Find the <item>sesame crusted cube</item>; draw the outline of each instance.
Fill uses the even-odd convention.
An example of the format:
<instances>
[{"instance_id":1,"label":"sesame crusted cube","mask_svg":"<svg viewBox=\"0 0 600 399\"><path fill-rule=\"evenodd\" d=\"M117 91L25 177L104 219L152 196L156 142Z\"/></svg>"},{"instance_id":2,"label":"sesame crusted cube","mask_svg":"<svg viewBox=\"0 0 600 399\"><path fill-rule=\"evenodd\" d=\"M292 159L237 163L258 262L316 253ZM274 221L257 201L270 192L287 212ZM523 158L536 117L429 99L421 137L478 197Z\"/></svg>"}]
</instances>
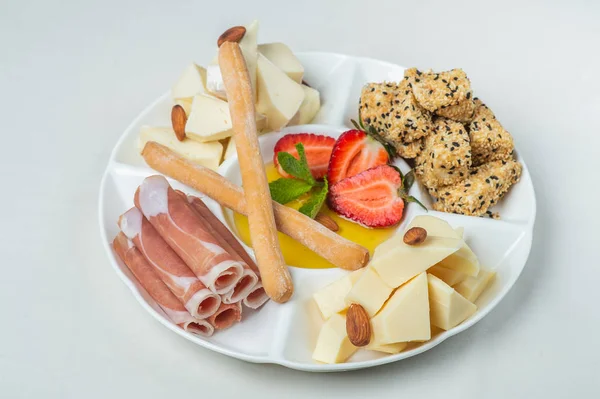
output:
<instances>
[{"instance_id":1,"label":"sesame crusted cube","mask_svg":"<svg viewBox=\"0 0 600 399\"><path fill-rule=\"evenodd\" d=\"M424 148L424 144L425 138L421 138L417 140L407 144L397 143L395 146L398 155L403 158L408 159L412 159L417 157L421 152Z\"/></svg>"},{"instance_id":2,"label":"sesame crusted cube","mask_svg":"<svg viewBox=\"0 0 600 399\"><path fill-rule=\"evenodd\" d=\"M425 138L424 147L423 151L417 156L415 170L415 174L428 189L454 184L468 176L471 163L471 149L467 132L462 124L442 117L437 117L434 121L434 128L431 135Z\"/></svg>"},{"instance_id":3,"label":"sesame crusted cube","mask_svg":"<svg viewBox=\"0 0 600 399\"><path fill-rule=\"evenodd\" d=\"M421 72L414 67L405 71L405 78L410 84L417 102L425 109L451 119L463 122L468 121L472 118L474 109L473 96L470 83L465 72L461 69L455 69L448 71L439 73L429 72Z\"/></svg>"},{"instance_id":4,"label":"sesame crusted cube","mask_svg":"<svg viewBox=\"0 0 600 399\"><path fill-rule=\"evenodd\" d=\"M513 139L509 132L504 129L491 110L483 103L478 99L475 100L476 108L473 120L469 126L469 133L471 141L473 161L473 166L478 166L491 161L511 159L513 153L514 147Z\"/></svg>"},{"instance_id":5,"label":"sesame crusted cube","mask_svg":"<svg viewBox=\"0 0 600 399\"><path fill-rule=\"evenodd\" d=\"M431 114L420 107L416 101L407 81L403 80L400 84L390 83L371 83L363 87L359 105L360 118L367 124L373 126L380 135L387 141L393 144L401 153L401 149L416 140L429 134L432 127Z\"/></svg>"},{"instance_id":6,"label":"sesame crusted cube","mask_svg":"<svg viewBox=\"0 0 600 399\"><path fill-rule=\"evenodd\" d=\"M490 162L473 169L465 180L450 186L438 188L436 194L438 201L433 204L434 210L474 216L481 216L487 214L493 215L487 210L498 202L513 184L519 181L522 170L522 165L513 159Z\"/></svg>"}]
</instances>

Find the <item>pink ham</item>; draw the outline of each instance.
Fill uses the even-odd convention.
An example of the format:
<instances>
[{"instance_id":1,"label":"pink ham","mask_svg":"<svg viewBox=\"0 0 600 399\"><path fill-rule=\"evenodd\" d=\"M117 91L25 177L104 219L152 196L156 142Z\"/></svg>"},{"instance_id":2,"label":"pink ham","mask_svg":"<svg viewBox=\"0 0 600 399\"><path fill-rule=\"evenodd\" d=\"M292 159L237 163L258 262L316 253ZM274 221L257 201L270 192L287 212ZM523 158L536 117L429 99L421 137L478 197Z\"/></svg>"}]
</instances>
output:
<instances>
[{"instance_id":1,"label":"pink ham","mask_svg":"<svg viewBox=\"0 0 600 399\"><path fill-rule=\"evenodd\" d=\"M267 302L269 299L262 285L262 282L259 282L253 289L246 298L243 299L243 304L248 307L252 309L257 309Z\"/></svg>"},{"instance_id":2,"label":"pink ham","mask_svg":"<svg viewBox=\"0 0 600 399\"><path fill-rule=\"evenodd\" d=\"M134 201L136 206L149 221L167 243L209 289L218 294L225 294L233 289L243 275L244 269L243 265L228 253L211 233L197 213L191 207L185 199L174 191L163 176L155 175L145 179L136 192Z\"/></svg>"},{"instance_id":3,"label":"pink ham","mask_svg":"<svg viewBox=\"0 0 600 399\"><path fill-rule=\"evenodd\" d=\"M230 327L241 320L242 311L241 302L236 302L238 303L228 304L222 303L216 313L208 319L208 322L217 330L225 329Z\"/></svg>"},{"instance_id":4,"label":"pink ham","mask_svg":"<svg viewBox=\"0 0 600 399\"><path fill-rule=\"evenodd\" d=\"M244 299L253 292L254 288L259 282L259 274L258 269L255 263L228 229L208 208L200 198L191 196L186 198L184 193L177 191L187 199L212 235L216 237L222 247L235 259L241 263L244 269L241 278L232 290L222 295L222 299L224 303L229 304L237 302Z\"/></svg>"},{"instance_id":5,"label":"pink ham","mask_svg":"<svg viewBox=\"0 0 600 399\"><path fill-rule=\"evenodd\" d=\"M203 336L212 336L215 327L206 320L195 319L185 308L177 298L162 281L155 272L153 267L148 263L142 254L134 245L123 233L119 233L115 238L113 242L113 247L116 253L123 262L129 269L141 285L156 302L171 321L188 332Z\"/></svg>"},{"instance_id":6,"label":"pink ham","mask_svg":"<svg viewBox=\"0 0 600 399\"><path fill-rule=\"evenodd\" d=\"M200 319L204 319L214 314L219 307L222 299L206 287L162 238L150 223L137 208L131 208L119 218L119 226L124 234L130 239L153 267L159 277L182 303L192 316Z\"/></svg>"}]
</instances>

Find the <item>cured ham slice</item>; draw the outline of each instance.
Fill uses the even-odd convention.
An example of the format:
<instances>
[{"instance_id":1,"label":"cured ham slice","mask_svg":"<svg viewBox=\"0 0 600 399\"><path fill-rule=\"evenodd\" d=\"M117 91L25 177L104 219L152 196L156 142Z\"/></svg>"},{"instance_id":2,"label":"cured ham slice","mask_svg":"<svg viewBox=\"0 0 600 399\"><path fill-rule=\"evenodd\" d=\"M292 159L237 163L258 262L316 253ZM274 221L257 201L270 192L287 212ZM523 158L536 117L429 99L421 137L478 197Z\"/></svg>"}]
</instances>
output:
<instances>
[{"instance_id":1,"label":"cured ham slice","mask_svg":"<svg viewBox=\"0 0 600 399\"><path fill-rule=\"evenodd\" d=\"M259 279L260 275L259 269L254 261L236 238L231 232L208 208L200 198L193 196L187 196L188 200L194 209L203 216L206 221L221 238L222 240L226 242L230 252L234 254L239 260L244 262L245 273L251 270L257 276L256 283L251 287L243 298L243 303L252 309L256 309L263 305L269 299ZM226 298L226 294L222 300L226 303L236 302L238 295L234 295L234 298ZM239 282L236 288L241 285Z\"/></svg>"},{"instance_id":2,"label":"cured ham slice","mask_svg":"<svg viewBox=\"0 0 600 399\"><path fill-rule=\"evenodd\" d=\"M228 304L222 303L216 313L207 320L214 328L218 330L225 329L230 327L241 320L242 311L241 302L236 302L238 303Z\"/></svg>"},{"instance_id":3,"label":"cured ham slice","mask_svg":"<svg viewBox=\"0 0 600 399\"><path fill-rule=\"evenodd\" d=\"M186 309L178 299L161 280L142 254L124 234L120 232L115 238L113 242L113 247L117 255L129 269L141 285L156 302L170 320L188 332L207 337L214 333L214 328L212 324L206 320L195 319Z\"/></svg>"},{"instance_id":4,"label":"cured ham slice","mask_svg":"<svg viewBox=\"0 0 600 399\"><path fill-rule=\"evenodd\" d=\"M136 192L134 201L136 206L149 221L167 243L209 289L218 294L225 294L232 290L243 275L244 269L243 265L224 249L220 242L211 233L203 221L182 196L175 192L163 176L155 175L145 179Z\"/></svg>"},{"instance_id":5,"label":"cured ham slice","mask_svg":"<svg viewBox=\"0 0 600 399\"><path fill-rule=\"evenodd\" d=\"M171 291L183 304L190 314L196 318L204 319L214 314L220 306L221 300L220 296L214 293L205 286L190 269L162 238L156 230L137 208L131 208L119 218L119 226L124 234L132 241L161 279Z\"/></svg>"}]
</instances>

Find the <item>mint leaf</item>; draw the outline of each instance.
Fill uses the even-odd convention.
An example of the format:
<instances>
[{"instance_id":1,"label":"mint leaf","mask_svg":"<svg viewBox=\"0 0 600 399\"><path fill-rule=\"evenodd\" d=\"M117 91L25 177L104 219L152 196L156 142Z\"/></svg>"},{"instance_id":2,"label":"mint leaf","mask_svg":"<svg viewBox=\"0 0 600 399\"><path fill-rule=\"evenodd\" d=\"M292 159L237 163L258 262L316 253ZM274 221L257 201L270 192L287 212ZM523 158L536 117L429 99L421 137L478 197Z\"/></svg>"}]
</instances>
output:
<instances>
[{"instance_id":1,"label":"mint leaf","mask_svg":"<svg viewBox=\"0 0 600 399\"><path fill-rule=\"evenodd\" d=\"M285 204L293 200L298 198L312 189L312 185L302 180L285 178L281 178L269 183L270 192L273 200L281 204Z\"/></svg>"},{"instance_id":2,"label":"mint leaf","mask_svg":"<svg viewBox=\"0 0 600 399\"><path fill-rule=\"evenodd\" d=\"M313 186L315 181L310 171L305 154L303 143L296 143L296 148L299 156L299 160L287 152L279 152L277 156L278 161L283 170L290 175L302 180Z\"/></svg>"},{"instance_id":3,"label":"mint leaf","mask_svg":"<svg viewBox=\"0 0 600 399\"><path fill-rule=\"evenodd\" d=\"M321 208L327 196L328 192L328 182L325 176L323 185L319 190L314 192L309 200L300 207L299 211L313 219L317 215Z\"/></svg>"}]
</instances>

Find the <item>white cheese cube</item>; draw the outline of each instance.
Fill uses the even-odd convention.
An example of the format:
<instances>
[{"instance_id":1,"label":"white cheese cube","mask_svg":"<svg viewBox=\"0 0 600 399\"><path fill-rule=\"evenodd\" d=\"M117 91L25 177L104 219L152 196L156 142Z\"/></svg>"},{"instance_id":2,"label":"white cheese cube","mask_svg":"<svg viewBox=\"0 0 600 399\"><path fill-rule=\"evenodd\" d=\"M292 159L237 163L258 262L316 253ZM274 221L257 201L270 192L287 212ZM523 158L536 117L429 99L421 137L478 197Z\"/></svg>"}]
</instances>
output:
<instances>
[{"instance_id":1,"label":"white cheese cube","mask_svg":"<svg viewBox=\"0 0 600 399\"><path fill-rule=\"evenodd\" d=\"M206 84L207 74L204 68L192 63L184 71L178 80L172 88L171 93L173 99L175 100L181 98L189 98L202 93L206 93Z\"/></svg>"},{"instance_id":2,"label":"white cheese cube","mask_svg":"<svg viewBox=\"0 0 600 399\"><path fill-rule=\"evenodd\" d=\"M322 317L326 320L334 314L342 311L348 307L345 301L345 299L354 284L359 278L365 270L364 268L355 271L346 275L340 279L322 288L313 294L313 298L317 305L321 313Z\"/></svg>"},{"instance_id":3,"label":"white cheese cube","mask_svg":"<svg viewBox=\"0 0 600 399\"><path fill-rule=\"evenodd\" d=\"M184 110L187 117L188 115L188 118L191 111L191 108L193 100L193 96L188 98L179 98L174 100L175 104L180 105Z\"/></svg>"},{"instance_id":4,"label":"white cheese cube","mask_svg":"<svg viewBox=\"0 0 600 399\"><path fill-rule=\"evenodd\" d=\"M391 354L395 354L399 353L405 349L408 344L407 342L401 342L390 344L374 344L372 341L370 344L364 347L364 349L376 351Z\"/></svg>"},{"instance_id":5,"label":"white cheese cube","mask_svg":"<svg viewBox=\"0 0 600 399\"><path fill-rule=\"evenodd\" d=\"M301 85L305 95L304 99L299 109L294 117L290 121L287 125L300 125L307 124L311 123L314 118L318 112L320 108L320 95L318 91L305 85Z\"/></svg>"},{"instance_id":6,"label":"white cheese cube","mask_svg":"<svg viewBox=\"0 0 600 399\"><path fill-rule=\"evenodd\" d=\"M435 265L430 268L427 271L437 277L444 281L447 285L453 286L463 281L469 277L467 274L463 273L437 265Z\"/></svg>"},{"instance_id":7,"label":"white cheese cube","mask_svg":"<svg viewBox=\"0 0 600 399\"><path fill-rule=\"evenodd\" d=\"M490 270L486 268L481 268L479 274L475 277L469 277L454 287L457 292L458 292L467 299L472 302L475 302L481 294L490 284L493 280L496 274L495 271Z\"/></svg>"},{"instance_id":8,"label":"white cheese cube","mask_svg":"<svg viewBox=\"0 0 600 399\"><path fill-rule=\"evenodd\" d=\"M214 141L229 137L233 134L232 123L230 116L228 103L215 97L208 95L196 95L193 100L190 114L187 121L185 129L186 135L192 139L201 142Z\"/></svg>"},{"instance_id":9,"label":"white cheese cube","mask_svg":"<svg viewBox=\"0 0 600 399\"><path fill-rule=\"evenodd\" d=\"M301 83L304 75L304 69L300 62L288 46L282 43L269 43L265 44L258 45L258 51L293 80L298 83Z\"/></svg>"},{"instance_id":10,"label":"white cheese cube","mask_svg":"<svg viewBox=\"0 0 600 399\"><path fill-rule=\"evenodd\" d=\"M428 273L427 277L429 290L429 296L431 324L444 330L448 330L456 326L472 315L478 309L475 305L469 301L440 279Z\"/></svg>"},{"instance_id":11,"label":"white cheese cube","mask_svg":"<svg viewBox=\"0 0 600 399\"><path fill-rule=\"evenodd\" d=\"M312 358L317 361L331 364L345 362L350 356L356 352L357 348L349 340L346 331L346 320L345 316L335 313L324 323L320 331L315 349L313 353Z\"/></svg>"},{"instance_id":12,"label":"white cheese cube","mask_svg":"<svg viewBox=\"0 0 600 399\"><path fill-rule=\"evenodd\" d=\"M381 308L392 292L394 290L387 285L375 271L371 268L367 267L360 277L354 284L348 293L345 299L346 306L354 303L362 305L370 317L373 317Z\"/></svg>"}]
</instances>

